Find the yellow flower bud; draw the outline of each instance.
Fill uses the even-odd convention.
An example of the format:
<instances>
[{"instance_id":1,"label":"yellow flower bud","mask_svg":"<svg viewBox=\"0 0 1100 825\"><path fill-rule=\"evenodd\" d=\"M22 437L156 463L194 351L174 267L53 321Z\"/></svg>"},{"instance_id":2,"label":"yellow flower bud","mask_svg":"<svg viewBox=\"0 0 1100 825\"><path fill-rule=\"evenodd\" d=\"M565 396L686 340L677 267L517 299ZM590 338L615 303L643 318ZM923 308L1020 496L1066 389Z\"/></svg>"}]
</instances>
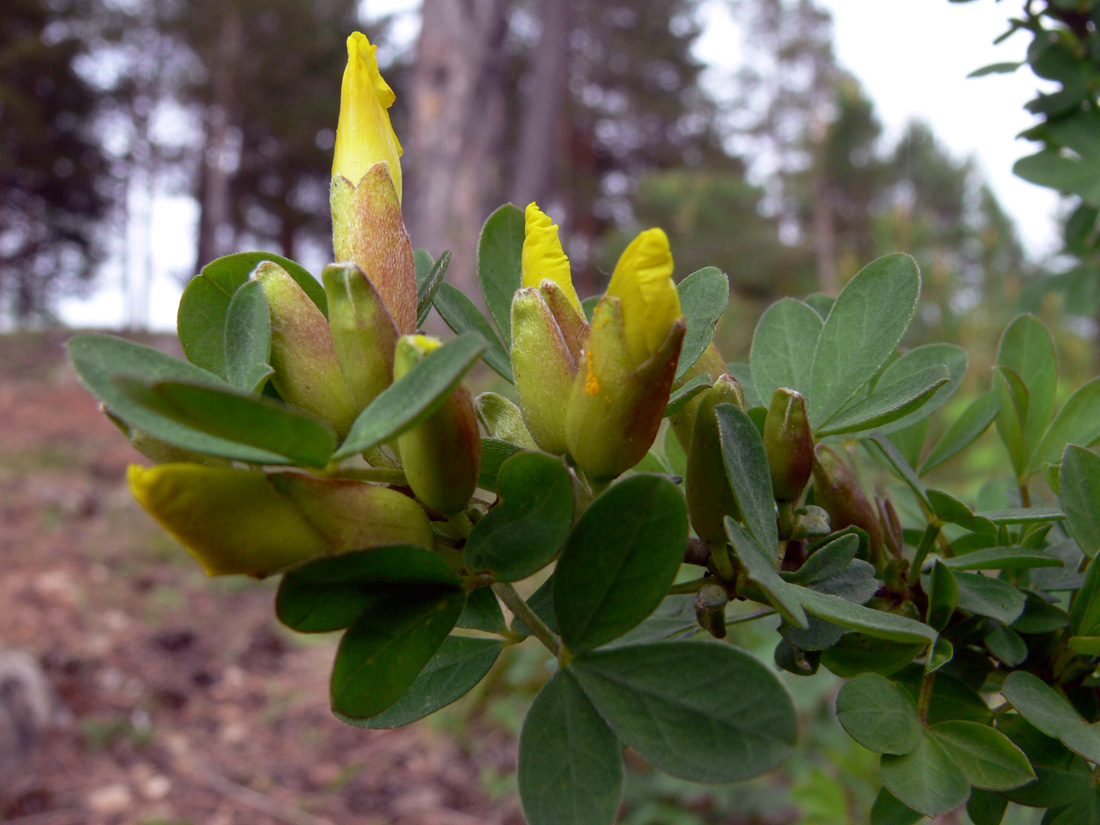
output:
<instances>
[{"instance_id":1,"label":"yellow flower bud","mask_svg":"<svg viewBox=\"0 0 1100 825\"><path fill-rule=\"evenodd\" d=\"M330 194L335 260L355 262L379 292L400 334L412 333L416 325L417 293L412 249L401 212L402 177L399 157L402 151L386 110L394 101L394 94L378 72L375 49L361 33L355 33L348 38L348 63L344 74Z\"/></svg>"},{"instance_id":2,"label":"yellow flower bud","mask_svg":"<svg viewBox=\"0 0 1100 825\"><path fill-rule=\"evenodd\" d=\"M545 279L558 285L578 313L582 311L581 304L571 280L570 264L558 237L558 227L546 214L541 211L535 202L531 202L525 210L525 236L522 249L521 263L523 287L539 287Z\"/></svg>"},{"instance_id":3,"label":"yellow flower bud","mask_svg":"<svg viewBox=\"0 0 1100 825\"><path fill-rule=\"evenodd\" d=\"M587 340L570 395L566 419L566 439L569 452L577 465L593 478L615 477L641 460L653 442L662 418L674 377L685 329L678 293L671 277L673 264L666 235L657 228L642 232L621 255L607 292L596 307Z\"/></svg>"},{"instance_id":4,"label":"yellow flower bud","mask_svg":"<svg viewBox=\"0 0 1100 825\"><path fill-rule=\"evenodd\" d=\"M429 418L398 436L398 448L410 488L425 505L446 514L457 513L464 509L475 491L480 467L481 445L476 417L469 389L460 385L444 401ZM408 373L419 361L441 346L439 340L423 335L407 335L399 339L395 354L394 379L398 380Z\"/></svg>"},{"instance_id":5,"label":"yellow flower bud","mask_svg":"<svg viewBox=\"0 0 1100 825\"><path fill-rule=\"evenodd\" d=\"M399 159L403 151L391 124L387 110L395 102L395 95L379 72L376 55L376 49L362 33L356 32L347 38L348 62L343 75L340 112L334 150L333 177L343 176L355 187L370 168L381 161L386 163L399 201L402 194L402 177Z\"/></svg>"},{"instance_id":6,"label":"yellow flower bud","mask_svg":"<svg viewBox=\"0 0 1100 825\"><path fill-rule=\"evenodd\" d=\"M622 320L628 352L633 364L639 365L653 356L663 345L673 325L682 315L678 292L672 279L673 261L667 236L662 229L654 228L640 233L627 247L618 260L606 294L620 298L622 303Z\"/></svg>"}]
</instances>

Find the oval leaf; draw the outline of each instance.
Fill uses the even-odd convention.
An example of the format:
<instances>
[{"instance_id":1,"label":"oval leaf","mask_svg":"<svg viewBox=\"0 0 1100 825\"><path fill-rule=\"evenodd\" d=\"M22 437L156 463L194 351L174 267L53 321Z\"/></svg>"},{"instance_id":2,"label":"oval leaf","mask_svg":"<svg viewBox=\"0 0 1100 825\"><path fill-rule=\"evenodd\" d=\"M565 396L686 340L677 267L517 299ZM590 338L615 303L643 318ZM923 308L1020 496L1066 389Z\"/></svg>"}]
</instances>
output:
<instances>
[{"instance_id":1,"label":"oval leaf","mask_svg":"<svg viewBox=\"0 0 1100 825\"><path fill-rule=\"evenodd\" d=\"M998 396L993 392L988 392L974 400L961 415L952 422L944 434L932 449L918 471L923 475L956 455L976 440L990 425L998 415L999 407Z\"/></svg>"},{"instance_id":2,"label":"oval leaf","mask_svg":"<svg viewBox=\"0 0 1100 825\"><path fill-rule=\"evenodd\" d=\"M761 434L749 416L732 404L719 404L715 410L718 422L722 454L727 477L749 533L770 558L775 558L778 552L778 531L770 471Z\"/></svg>"},{"instance_id":3,"label":"oval leaf","mask_svg":"<svg viewBox=\"0 0 1100 825\"><path fill-rule=\"evenodd\" d=\"M259 281L248 281L236 291L227 310L224 334L224 347L227 379L234 388L245 393L252 393L258 390L260 382L274 371L269 362L271 338L270 313L262 285Z\"/></svg>"},{"instance_id":4,"label":"oval leaf","mask_svg":"<svg viewBox=\"0 0 1100 825\"><path fill-rule=\"evenodd\" d=\"M918 347L906 353L888 365L876 382L876 386L892 384L905 376L914 374L930 366L941 365L948 370L949 381L942 386L919 408L899 419L882 426L883 433L892 433L910 426L928 417L949 400L958 388L966 372L968 361L966 350L952 344L936 343Z\"/></svg>"},{"instance_id":5,"label":"oval leaf","mask_svg":"<svg viewBox=\"0 0 1100 825\"><path fill-rule=\"evenodd\" d=\"M522 284L522 248L525 236L525 221L524 212L512 204L505 204L496 210L486 221L480 234L477 252L477 270L479 283L487 307L500 332L506 348L510 348L511 336L510 318L512 297Z\"/></svg>"},{"instance_id":6,"label":"oval leaf","mask_svg":"<svg viewBox=\"0 0 1100 825\"><path fill-rule=\"evenodd\" d=\"M149 385L132 379L120 378L115 381L122 393L131 401L156 414L180 423L191 430L274 454L278 460L265 462L322 468L327 465L336 443L334 434L327 426L308 416L292 411L282 404L270 399L203 385L168 381Z\"/></svg>"},{"instance_id":7,"label":"oval leaf","mask_svg":"<svg viewBox=\"0 0 1100 825\"><path fill-rule=\"evenodd\" d=\"M867 265L849 281L836 300L823 326L811 365L807 410L811 424L815 428L835 415L870 381L898 345L914 315L921 288L919 271L914 260L908 255L896 253L878 259Z\"/></svg>"},{"instance_id":8,"label":"oval leaf","mask_svg":"<svg viewBox=\"0 0 1100 825\"><path fill-rule=\"evenodd\" d=\"M563 641L575 654L614 640L646 618L662 602L682 562L688 531L686 506L682 495L670 481L656 475L636 475L613 484L589 505L569 535L554 574L553 605Z\"/></svg>"},{"instance_id":9,"label":"oval leaf","mask_svg":"<svg viewBox=\"0 0 1100 825\"><path fill-rule=\"evenodd\" d=\"M1072 445L1066 448L1061 464L1060 477L1060 500L1066 516L1065 527L1080 549L1090 558L1095 557L1100 549L1100 519L1096 518L1100 510L1100 456L1082 447Z\"/></svg>"},{"instance_id":10,"label":"oval leaf","mask_svg":"<svg viewBox=\"0 0 1100 825\"><path fill-rule=\"evenodd\" d=\"M881 756L880 773L883 784L890 793L907 806L929 816L937 816L951 811L965 803L970 791L970 785L962 770L939 741L923 730L918 746L907 755L885 755Z\"/></svg>"},{"instance_id":11,"label":"oval leaf","mask_svg":"<svg viewBox=\"0 0 1100 825\"><path fill-rule=\"evenodd\" d=\"M524 452L511 457L501 465L496 478L500 501L475 527L464 549L464 557L470 571L489 571L498 581L516 581L527 577L541 569L553 559L569 532L574 512L574 498L571 476L560 459L540 453Z\"/></svg>"},{"instance_id":12,"label":"oval leaf","mask_svg":"<svg viewBox=\"0 0 1100 825\"><path fill-rule=\"evenodd\" d=\"M903 376L893 383L877 385L868 397L839 412L822 425L816 432L818 437L871 429L891 422L906 416L926 403L939 389L947 384L949 379L947 369L942 365L932 365L914 374Z\"/></svg>"},{"instance_id":13,"label":"oval leaf","mask_svg":"<svg viewBox=\"0 0 1100 825\"><path fill-rule=\"evenodd\" d=\"M188 284L181 297L177 318L177 327L180 341L187 359L193 364L221 376L226 376L226 364L224 334L226 318L232 298L258 264L265 261L271 261L281 266L303 289L315 304L327 315L327 299L322 286L311 274L297 263L281 256L263 252L243 252L222 257L208 263Z\"/></svg>"},{"instance_id":14,"label":"oval leaf","mask_svg":"<svg viewBox=\"0 0 1100 825\"><path fill-rule=\"evenodd\" d=\"M463 592L452 589L409 585L390 589L370 604L351 626L342 638L332 670L330 698L334 713L349 719L364 719L375 715L394 704L403 694L445 640L462 612L466 597Z\"/></svg>"},{"instance_id":15,"label":"oval leaf","mask_svg":"<svg viewBox=\"0 0 1100 825\"><path fill-rule=\"evenodd\" d=\"M448 636L401 697L387 709L365 720L339 717L348 724L373 729L388 729L404 726L430 715L464 696L482 680L496 661L503 647L502 642L491 639Z\"/></svg>"},{"instance_id":16,"label":"oval leaf","mask_svg":"<svg viewBox=\"0 0 1100 825\"><path fill-rule=\"evenodd\" d=\"M570 669L562 669L542 688L528 711L519 741L518 770L519 791L526 819L532 825L611 825L617 813L624 780L624 765L619 742L577 683Z\"/></svg>"},{"instance_id":17,"label":"oval leaf","mask_svg":"<svg viewBox=\"0 0 1100 825\"><path fill-rule=\"evenodd\" d=\"M921 733L921 727L915 704L908 693L883 676L873 673L865 673L846 683L837 695L836 706L838 719L845 730L860 745L880 754L907 754L918 746Z\"/></svg>"},{"instance_id":18,"label":"oval leaf","mask_svg":"<svg viewBox=\"0 0 1100 825\"><path fill-rule=\"evenodd\" d=\"M679 379L694 365L711 341L715 326L727 307L729 299L729 281L725 273L712 266L700 269L683 279L677 286L681 306L686 322L686 331L682 346L675 377Z\"/></svg>"},{"instance_id":19,"label":"oval leaf","mask_svg":"<svg viewBox=\"0 0 1100 825\"><path fill-rule=\"evenodd\" d=\"M784 298L770 306L762 315L755 328L750 355L752 382L760 399L769 404L776 389L783 387L799 391L804 395L808 392L810 369L820 333L824 323L821 316L811 307L792 298Z\"/></svg>"},{"instance_id":20,"label":"oval leaf","mask_svg":"<svg viewBox=\"0 0 1100 825\"><path fill-rule=\"evenodd\" d=\"M1035 775L1025 754L1002 733L987 725L966 721L948 721L932 726L928 731L947 751L954 760L962 769L971 785L988 790L1007 790L1021 786L1035 779Z\"/></svg>"},{"instance_id":21,"label":"oval leaf","mask_svg":"<svg viewBox=\"0 0 1100 825\"><path fill-rule=\"evenodd\" d=\"M621 741L637 749L647 760L668 773L701 782L730 782L751 778L775 767L787 757L798 730L795 712L789 695L770 670L748 653L710 642L672 641L627 646L587 653L569 665L586 694Z\"/></svg>"}]
</instances>

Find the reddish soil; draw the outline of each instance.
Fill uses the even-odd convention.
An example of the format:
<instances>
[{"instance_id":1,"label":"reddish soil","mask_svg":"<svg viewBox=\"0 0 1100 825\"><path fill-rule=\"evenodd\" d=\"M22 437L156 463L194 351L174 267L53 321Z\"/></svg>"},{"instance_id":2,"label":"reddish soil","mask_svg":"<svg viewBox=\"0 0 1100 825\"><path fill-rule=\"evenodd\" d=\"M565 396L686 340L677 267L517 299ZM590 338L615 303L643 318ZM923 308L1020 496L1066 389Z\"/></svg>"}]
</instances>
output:
<instances>
[{"instance_id":1,"label":"reddish soil","mask_svg":"<svg viewBox=\"0 0 1100 825\"><path fill-rule=\"evenodd\" d=\"M13 767L0 760L0 820L31 825L242 825L246 823L444 825L523 823L513 794L514 744L499 725L481 724L471 703L405 729L372 732L343 725L328 712L327 680L336 639L296 637L274 622L272 583L235 579L209 580L130 498L124 479L126 465L143 459L97 409L65 364L61 335L0 337L0 649L25 651L41 664L52 690L53 720L27 742L0 741L0 753L20 753Z\"/></svg>"}]
</instances>

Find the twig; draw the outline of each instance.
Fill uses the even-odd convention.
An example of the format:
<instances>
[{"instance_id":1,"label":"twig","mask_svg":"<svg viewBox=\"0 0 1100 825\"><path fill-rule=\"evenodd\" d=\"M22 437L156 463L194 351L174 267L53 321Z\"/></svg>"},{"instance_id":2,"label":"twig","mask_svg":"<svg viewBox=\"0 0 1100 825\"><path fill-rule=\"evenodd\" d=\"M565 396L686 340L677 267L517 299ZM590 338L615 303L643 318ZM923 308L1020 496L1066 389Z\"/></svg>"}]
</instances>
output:
<instances>
[{"instance_id":1,"label":"twig","mask_svg":"<svg viewBox=\"0 0 1100 825\"><path fill-rule=\"evenodd\" d=\"M561 658L563 650L562 641L530 607L522 598L511 584L503 582L497 582L492 585L492 589L508 608L516 618L520 619L526 627L530 629L533 635L547 647L555 657Z\"/></svg>"}]
</instances>

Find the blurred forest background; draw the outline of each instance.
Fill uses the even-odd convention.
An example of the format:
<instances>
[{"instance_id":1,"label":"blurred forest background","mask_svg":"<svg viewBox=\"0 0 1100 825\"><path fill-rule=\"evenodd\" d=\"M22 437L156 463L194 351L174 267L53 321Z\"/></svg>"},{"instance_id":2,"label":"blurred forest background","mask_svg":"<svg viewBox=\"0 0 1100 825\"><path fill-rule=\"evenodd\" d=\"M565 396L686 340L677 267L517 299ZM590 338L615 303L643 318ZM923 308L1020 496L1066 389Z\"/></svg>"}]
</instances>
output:
<instances>
[{"instance_id":1,"label":"blurred forest background","mask_svg":"<svg viewBox=\"0 0 1100 825\"><path fill-rule=\"evenodd\" d=\"M862 264L887 251L909 250L925 272L925 295L914 343L930 334L991 349L1006 320L1022 305L1035 309L1051 280L1047 265L1028 259L1014 226L970 160L951 156L928 125L914 122L897 142L885 142L873 103L834 57L830 16L813 0L727 0L745 35L742 68L713 83L699 82L705 68L692 50L707 20L701 0L423 0L415 46L400 55L385 46L393 19L372 17L366 32L382 46L383 71L399 97L392 114L405 147L406 218L415 247L454 251L451 280L469 287L480 223L498 203L536 200L560 222L582 295L597 292L626 239L643 226L662 225L671 236L679 278L708 263L729 272L736 302L724 332L733 351L743 348L762 306L782 295L837 291ZM183 281L214 257L250 247L321 262L329 253L327 191L346 32L363 24L358 0L106 0L7 0L0 9L0 304L8 326L48 323L59 296L89 286L107 258L121 259L133 328L144 326L156 240L151 228L153 201L166 195L191 197L200 206L192 268L178 274Z\"/></svg>"}]
</instances>

